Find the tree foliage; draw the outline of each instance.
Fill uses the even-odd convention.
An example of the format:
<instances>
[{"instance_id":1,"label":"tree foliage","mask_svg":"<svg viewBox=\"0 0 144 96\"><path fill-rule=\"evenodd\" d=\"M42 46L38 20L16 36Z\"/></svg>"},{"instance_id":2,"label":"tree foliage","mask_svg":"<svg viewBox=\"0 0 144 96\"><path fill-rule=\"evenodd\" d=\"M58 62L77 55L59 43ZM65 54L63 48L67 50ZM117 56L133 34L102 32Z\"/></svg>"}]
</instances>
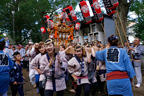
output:
<instances>
[{"instance_id":1,"label":"tree foliage","mask_svg":"<svg viewBox=\"0 0 144 96\"><path fill-rule=\"evenodd\" d=\"M137 0L134 2L133 3L130 8L130 10L136 13L137 17L138 18L131 20L134 22L136 22L136 25L135 23L134 28L135 36L140 38L140 39L144 41L144 0Z\"/></svg>"},{"instance_id":2,"label":"tree foliage","mask_svg":"<svg viewBox=\"0 0 144 96\"><path fill-rule=\"evenodd\" d=\"M1 25L0 30L7 33L9 35L14 39L13 36L14 38L15 36L15 40L16 44L23 43L23 44L28 42L29 39L32 39L32 41L37 42L41 41L42 39L42 35L40 31L40 27L43 26L47 27L46 26L44 19L43 21L43 17L47 12L53 19L53 15L56 14L58 14L59 10L58 12L57 9L61 9L66 6L68 5L72 5L75 9L77 2L74 1L76 0L2 0L0 4L0 27ZM13 16L11 12L13 10L15 11L14 18L14 22L15 24L14 29L14 37L13 35Z\"/></svg>"}]
</instances>

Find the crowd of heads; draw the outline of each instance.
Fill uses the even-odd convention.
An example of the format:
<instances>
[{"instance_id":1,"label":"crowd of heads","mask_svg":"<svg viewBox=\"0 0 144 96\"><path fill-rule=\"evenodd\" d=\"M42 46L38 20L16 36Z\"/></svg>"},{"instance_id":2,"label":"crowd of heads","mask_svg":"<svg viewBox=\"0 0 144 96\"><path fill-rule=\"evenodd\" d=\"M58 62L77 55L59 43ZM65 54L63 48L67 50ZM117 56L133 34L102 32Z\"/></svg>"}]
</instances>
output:
<instances>
[{"instance_id":1,"label":"crowd of heads","mask_svg":"<svg viewBox=\"0 0 144 96\"><path fill-rule=\"evenodd\" d=\"M86 42L82 45L79 43L75 43L71 42L69 45L73 47L74 49L75 47L75 52L78 53L76 52L80 53L78 51L85 47L89 48L94 46L100 48L105 49L103 48L107 48L111 46L119 46L117 47L131 46L139 44L140 42L139 38L135 38L134 42L132 43L131 43L128 41L126 41L124 46L121 45L117 36L112 35L110 36L109 36L107 40L108 42L105 47L104 45L103 45L101 41L95 40L97 41ZM47 53L45 52L51 53L55 51L55 46L54 42L50 39L48 39L44 42L41 42L33 44L32 42L29 42L29 44L25 46L25 47L20 44L15 47L14 45L9 45L9 47L7 48L14 50L12 51L17 50L19 50L23 48L27 51L27 50L31 50L34 45L35 51L37 53L43 53L41 54ZM1 48L0 46L0 50L3 50L5 47L5 40L4 40L0 42ZM66 48L67 47L63 44L62 43L59 47L59 51L64 51ZM81 47L82 46L84 47Z\"/></svg>"}]
</instances>

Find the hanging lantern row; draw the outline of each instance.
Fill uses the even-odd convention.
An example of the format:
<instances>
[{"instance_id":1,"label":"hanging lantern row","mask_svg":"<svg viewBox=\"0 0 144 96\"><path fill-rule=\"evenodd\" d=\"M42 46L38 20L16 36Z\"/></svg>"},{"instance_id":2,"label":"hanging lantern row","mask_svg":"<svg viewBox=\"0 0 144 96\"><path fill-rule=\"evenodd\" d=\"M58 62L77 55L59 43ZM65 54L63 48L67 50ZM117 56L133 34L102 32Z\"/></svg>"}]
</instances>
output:
<instances>
[{"instance_id":1,"label":"hanging lantern row","mask_svg":"<svg viewBox=\"0 0 144 96\"><path fill-rule=\"evenodd\" d=\"M89 2L91 6L92 10L94 14L94 19L95 17L96 22L99 22L103 20L103 14L101 10L100 4L99 4L98 0L89 0ZM78 22L77 19L77 18L73 9L72 6L67 6L67 7L63 9L62 16L64 18L68 17L70 19L66 20L69 22L69 26L72 26L72 24L76 24ZM79 4L84 20L86 24L90 24L92 21L90 14L90 12L87 4L85 0L81 0ZM118 0L103 0L103 4L104 3L107 14L111 16L115 13L115 9L117 8L119 4ZM63 13L67 12L66 13L66 14Z\"/></svg>"}]
</instances>

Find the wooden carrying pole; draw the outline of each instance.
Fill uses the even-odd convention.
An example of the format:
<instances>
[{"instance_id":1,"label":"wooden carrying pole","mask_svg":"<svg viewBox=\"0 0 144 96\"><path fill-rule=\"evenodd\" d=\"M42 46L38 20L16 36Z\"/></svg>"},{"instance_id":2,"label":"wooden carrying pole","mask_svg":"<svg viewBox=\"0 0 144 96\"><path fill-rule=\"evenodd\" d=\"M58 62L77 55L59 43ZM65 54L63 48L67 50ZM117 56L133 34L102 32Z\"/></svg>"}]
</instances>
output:
<instances>
[{"instance_id":1,"label":"wooden carrying pole","mask_svg":"<svg viewBox=\"0 0 144 96\"><path fill-rule=\"evenodd\" d=\"M126 33L126 30L125 32L124 27L121 19L118 13L118 11L116 11L116 14L121 24L123 32L125 36L127 43L128 41Z\"/></svg>"},{"instance_id":2,"label":"wooden carrying pole","mask_svg":"<svg viewBox=\"0 0 144 96\"><path fill-rule=\"evenodd\" d=\"M120 31L118 27L117 22L114 16L114 19L117 31L118 31L118 35L119 35L122 46L124 46L123 42L122 41L121 34L120 36Z\"/></svg>"},{"instance_id":3,"label":"wooden carrying pole","mask_svg":"<svg viewBox=\"0 0 144 96\"><path fill-rule=\"evenodd\" d=\"M126 30L125 32L124 27L121 19L118 13L118 11L116 11L116 14L121 24L123 32L125 36L127 43L128 41L126 33ZM130 53L132 58L133 60L133 56L132 53ZM129 44L128 42L128 49L130 45Z\"/></svg>"}]
</instances>

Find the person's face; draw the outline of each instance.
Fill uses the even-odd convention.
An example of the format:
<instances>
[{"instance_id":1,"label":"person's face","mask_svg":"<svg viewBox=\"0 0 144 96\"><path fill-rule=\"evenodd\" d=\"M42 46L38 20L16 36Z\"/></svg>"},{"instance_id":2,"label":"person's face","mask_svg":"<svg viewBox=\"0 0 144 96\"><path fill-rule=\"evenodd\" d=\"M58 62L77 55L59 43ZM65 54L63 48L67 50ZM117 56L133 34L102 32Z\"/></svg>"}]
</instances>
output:
<instances>
[{"instance_id":1,"label":"person's face","mask_svg":"<svg viewBox=\"0 0 144 96\"><path fill-rule=\"evenodd\" d=\"M125 42L125 46L128 46L128 44L129 43Z\"/></svg>"},{"instance_id":2,"label":"person's face","mask_svg":"<svg viewBox=\"0 0 144 96\"><path fill-rule=\"evenodd\" d=\"M19 45L17 48L18 49L20 49Z\"/></svg>"},{"instance_id":3,"label":"person's face","mask_svg":"<svg viewBox=\"0 0 144 96\"><path fill-rule=\"evenodd\" d=\"M60 51L64 51L65 50L61 45L60 47Z\"/></svg>"},{"instance_id":4,"label":"person's face","mask_svg":"<svg viewBox=\"0 0 144 96\"><path fill-rule=\"evenodd\" d=\"M12 49L13 50L15 50L14 46Z\"/></svg>"},{"instance_id":5,"label":"person's face","mask_svg":"<svg viewBox=\"0 0 144 96\"><path fill-rule=\"evenodd\" d=\"M54 45L51 43L47 45L45 45L46 51L47 52L50 54L53 53L54 49Z\"/></svg>"},{"instance_id":6,"label":"person's face","mask_svg":"<svg viewBox=\"0 0 144 96\"><path fill-rule=\"evenodd\" d=\"M86 47L89 48L92 46L88 44L87 45L86 43Z\"/></svg>"},{"instance_id":7,"label":"person's face","mask_svg":"<svg viewBox=\"0 0 144 96\"><path fill-rule=\"evenodd\" d=\"M15 60L17 61L21 61L22 58L20 54L18 54L17 56L16 54Z\"/></svg>"},{"instance_id":8,"label":"person's face","mask_svg":"<svg viewBox=\"0 0 144 96\"><path fill-rule=\"evenodd\" d=\"M26 46L25 49L26 50L29 48Z\"/></svg>"},{"instance_id":9,"label":"person's face","mask_svg":"<svg viewBox=\"0 0 144 96\"><path fill-rule=\"evenodd\" d=\"M7 47L10 49L11 49L11 46Z\"/></svg>"},{"instance_id":10,"label":"person's face","mask_svg":"<svg viewBox=\"0 0 144 96\"><path fill-rule=\"evenodd\" d=\"M44 45L39 49L40 53L44 54L45 53L45 49Z\"/></svg>"},{"instance_id":11,"label":"person's face","mask_svg":"<svg viewBox=\"0 0 144 96\"><path fill-rule=\"evenodd\" d=\"M137 37L134 41L134 45L139 45L140 42L138 38Z\"/></svg>"},{"instance_id":12,"label":"person's face","mask_svg":"<svg viewBox=\"0 0 144 96\"><path fill-rule=\"evenodd\" d=\"M82 50L83 49L79 48L75 50L76 52L77 57L81 58L82 56Z\"/></svg>"},{"instance_id":13,"label":"person's face","mask_svg":"<svg viewBox=\"0 0 144 96\"><path fill-rule=\"evenodd\" d=\"M35 52L38 53L39 53L39 49L37 48L35 48Z\"/></svg>"}]
</instances>

